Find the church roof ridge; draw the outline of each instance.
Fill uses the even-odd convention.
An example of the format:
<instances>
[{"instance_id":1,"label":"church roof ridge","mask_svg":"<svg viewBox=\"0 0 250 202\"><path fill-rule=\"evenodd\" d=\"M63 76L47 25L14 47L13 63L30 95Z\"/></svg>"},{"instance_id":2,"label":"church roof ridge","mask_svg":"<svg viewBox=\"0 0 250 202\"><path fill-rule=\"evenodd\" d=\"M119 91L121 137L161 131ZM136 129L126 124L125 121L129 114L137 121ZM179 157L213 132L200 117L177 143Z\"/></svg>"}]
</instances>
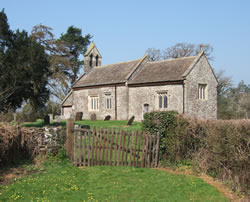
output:
<instances>
[{"instance_id":1,"label":"church roof ridge","mask_svg":"<svg viewBox=\"0 0 250 202\"><path fill-rule=\"evenodd\" d=\"M162 60L156 61L150 61L147 63L151 63L166 62L176 60L178 60L189 59L193 57L194 58L198 56L196 55L194 56L186 56L178 58L174 58Z\"/></svg>"},{"instance_id":2,"label":"church roof ridge","mask_svg":"<svg viewBox=\"0 0 250 202\"><path fill-rule=\"evenodd\" d=\"M140 59L136 59L127 61L119 62L115 63L107 64L100 66L95 66L94 69L97 68L102 68L112 65L116 65L120 64L133 62L138 61L141 59L140 57Z\"/></svg>"}]
</instances>

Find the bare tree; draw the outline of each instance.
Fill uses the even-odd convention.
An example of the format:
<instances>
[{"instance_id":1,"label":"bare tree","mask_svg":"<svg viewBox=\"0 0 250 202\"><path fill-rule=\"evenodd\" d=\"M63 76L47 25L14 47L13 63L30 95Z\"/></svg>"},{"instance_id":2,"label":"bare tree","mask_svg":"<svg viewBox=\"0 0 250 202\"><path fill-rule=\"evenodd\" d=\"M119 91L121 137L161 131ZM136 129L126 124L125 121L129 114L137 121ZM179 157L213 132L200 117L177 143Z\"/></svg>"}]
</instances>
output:
<instances>
[{"instance_id":1,"label":"bare tree","mask_svg":"<svg viewBox=\"0 0 250 202\"><path fill-rule=\"evenodd\" d=\"M150 61L157 61L162 59L162 56L161 51L162 50L153 48L149 48L146 50L146 54L147 54Z\"/></svg>"},{"instance_id":2,"label":"bare tree","mask_svg":"<svg viewBox=\"0 0 250 202\"><path fill-rule=\"evenodd\" d=\"M148 48L146 51L146 53L151 61L155 61L164 59L177 58L190 56L194 56L198 54L202 48L204 52L209 61L213 60L213 56L212 58L211 54L213 52L213 48L211 45L207 44L199 44L197 45L189 43L178 43L164 50L157 49L153 48Z\"/></svg>"},{"instance_id":3,"label":"bare tree","mask_svg":"<svg viewBox=\"0 0 250 202\"><path fill-rule=\"evenodd\" d=\"M207 44L200 44L196 45L188 43L178 43L168 48L164 51L163 52L163 59L176 58L191 56L193 56L197 55L200 51L202 48L204 52L208 59L208 60L212 60L211 54L213 50L213 48L211 45Z\"/></svg>"}]
</instances>

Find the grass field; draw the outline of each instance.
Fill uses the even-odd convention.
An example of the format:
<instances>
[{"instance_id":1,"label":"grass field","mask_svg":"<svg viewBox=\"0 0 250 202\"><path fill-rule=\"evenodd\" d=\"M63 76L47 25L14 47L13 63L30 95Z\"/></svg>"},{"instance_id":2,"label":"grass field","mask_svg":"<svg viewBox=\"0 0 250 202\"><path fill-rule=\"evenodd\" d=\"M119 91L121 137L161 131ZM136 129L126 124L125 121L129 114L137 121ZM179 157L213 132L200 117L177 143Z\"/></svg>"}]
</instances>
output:
<instances>
[{"instance_id":1,"label":"grass field","mask_svg":"<svg viewBox=\"0 0 250 202\"><path fill-rule=\"evenodd\" d=\"M69 162L63 163L47 161L42 167L46 170L43 173L35 174L21 178L9 185L0 187L0 201L87 201L228 201L224 196L213 187L209 185L199 178L182 175L176 175L154 169L142 168L120 167L86 167L80 168L72 166Z\"/></svg>"},{"instance_id":2,"label":"grass field","mask_svg":"<svg viewBox=\"0 0 250 202\"><path fill-rule=\"evenodd\" d=\"M95 127L110 128L117 128L127 130L133 130L133 131L137 130L141 131L141 129L142 123L138 122L133 122L132 126L127 126L127 120L113 120L107 121L99 120L95 121L87 120L82 120L84 121L79 121L75 122L75 124L80 125L89 125L92 129L95 125ZM33 122L23 123L22 126L29 127L41 127L45 126L43 121L36 121L38 122ZM66 126L66 121L59 122L62 126ZM49 125L53 126L53 122Z\"/></svg>"}]
</instances>

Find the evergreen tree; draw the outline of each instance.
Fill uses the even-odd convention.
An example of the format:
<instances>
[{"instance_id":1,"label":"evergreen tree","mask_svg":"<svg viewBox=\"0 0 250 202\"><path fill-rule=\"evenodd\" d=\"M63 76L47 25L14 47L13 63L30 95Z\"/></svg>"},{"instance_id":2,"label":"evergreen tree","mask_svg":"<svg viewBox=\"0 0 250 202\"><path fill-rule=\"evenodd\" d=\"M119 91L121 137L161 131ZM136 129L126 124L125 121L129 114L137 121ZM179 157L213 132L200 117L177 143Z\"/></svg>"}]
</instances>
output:
<instances>
[{"instance_id":1,"label":"evergreen tree","mask_svg":"<svg viewBox=\"0 0 250 202\"><path fill-rule=\"evenodd\" d=\"M0 14L0 48L1 46L0 55L0 69L1 73L0 80L0 111L7 111L10 109L14 110L22 105L23 101L29 101L35 109L36 108L43 106L46 102L49 96L49 92L47 88L47 83L49 74L49 65L46 54L43 47L38 43L31 39L26 31L21 31L17 30L15 33L9 29L9 26L7 21L7 17L3 10Z\"/></svg>"},{"instance_id":2,"label":"evergreen tree","mask_svg":"<svg viewBox=\"0 0 250 202\"><path fill-rule=\"evenodd\" d=\"M86 52L87 48L87 47L90 43L90 39L93 37L89 34L88 34L83 37L82 34L82 30L73 26L70 26L67 30L67 32L61 36L59 40L63 41L64 43L65 49L67 49L68 50L70 54L69 58L71 65L70 78L71 76L71 84L73 84L77 79L80 69L83 65L83 61L81 59L80 61L80 56L84 54Z\"/></svg>"}]
</instances>

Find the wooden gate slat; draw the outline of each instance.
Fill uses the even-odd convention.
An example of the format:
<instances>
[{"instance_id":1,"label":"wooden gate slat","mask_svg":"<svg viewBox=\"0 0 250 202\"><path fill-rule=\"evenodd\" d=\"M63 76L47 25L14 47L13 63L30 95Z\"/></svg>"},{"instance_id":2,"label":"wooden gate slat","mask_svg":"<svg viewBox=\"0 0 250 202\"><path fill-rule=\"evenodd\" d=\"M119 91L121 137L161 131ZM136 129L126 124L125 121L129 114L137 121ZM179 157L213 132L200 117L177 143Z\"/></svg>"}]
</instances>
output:
<instances>
[{"instance_id":1,"label":"wooden gate slat","mask_svg":"<svg viewBox=\"0 0 250 202\"><path fill-rule=\"evenodd\" d=\"M84 158L83 156L84 160L83 158L84 164L83 162L84 166L87 166L86 157L87 152L86 139L86 135L88 135L84 132L82 133L84 137L84 141L83 154Z\"/></svg>"},{"instance_id":2,"label":"wooden gate slat","mask_svg":"<svg viewBox=\"0 0 250 202\"><path fill-rule=\"evenodd\" d=\"M106 136L106 129L104 129L103 132L103 144L102 151L103 149L102 154L102 160L101 165L105 165L105 150Z\"/></svg>"},{"instance_id":3,"label":"wooden gate slat","mask_svg":"<svg viewBox=\"0 0 250 202\"><path fill-rule=\"evenodd\" d=\"M139 140L138 143L137 157L136 162L136 167L140 166L139 165L140 155L140 146L142 137L142 133L141 131L138 135Z\"/></svg>"},{"instance_id":4,"label":"wooden gate slat","mask_svg":"<svg viewBox=\"0 0 250 202\"><path fill-rule=\"evenodd\" d=\"M82 134L83 133L79 132L80 136L80 166L84 165L83 164L83 156L82 151L83 147L82 142L83 141L82 138Z\"/></svg>"},{"instance_id":5,"label":"wooden gate slat","mask_svg":"<svg viewBox=\"0 0 250 202\"><path fill-rule=\"evenodd\" d=\"M127 158L129 151L129 145L130 141L131 131L129 131L127 135L128 137L128 139L126 149L125 163L125 167L128 163L127 160Z\"/></svg>"},{"instance_id":6,"label":"wooden gate slat","mask_svg":"<svg viewBox=\"0 0 250 202\"><path fill-rule=\"evenodd\" d=\"M90 154L91 146L90 135L90 131L88 132L86 132L88 136L88 144L87 142L88 148L87 147L88 150L88 166L90 166Z\"/></svg>"},{"instance_id":7,"label":"wooden gate slat","mask_svg":"<svg viewBox=\"0 0 250 202\"><path fill-rule=\"evenodd\" d=\"M117 164L119 167L120 164L120 159L121 161L120 156L120 154L122 142L123 132L123 130L121 130L120 137L119 145L118 154L118 160Z\"/></svg>"},{"instance_id":8,"label":"wooden gate slat","mask_svg":"<svg viewBox=\"0 0 250 202\"><path fill-rule=\"evenodd\" d=\"M135 168L135 161L136 151L137 141L138 131L137 129L135 136L135 143L133 155L133 165Z\"/></svg>"},{"instance_id":9,"label":"wooden gate slat","mask_svg":"<svg viewBox=\"0 0 250 202\"><path fill-rule=\"evenodd\" d=\"M107 134L107 143L106 152L106 156L105 165L108 165L109 160L108 159L109 145L109 140L110 130L108 127Z\"/></svg>"},{"instance_id":10,"label":"wooden gate slat","mask_svg":"<svg viewBox=\"0 0 250 202\"><path fill-rule=\"evenodd\" d=\"M145 136L146 136L144 132L142 136L143 136L143 141L142 152L142 156L141 167L144 167L144 162L145 148Z\"/></svg>"},{"instance_id":11,"label":"wooden gate slat","mask_svg":"<svg viewBox=\"0 0 250 202\"><path fill-rule=\"evenodd\" d=\"M124 154L125 150L126 136L127 132L125 130L123 137L123 142L122 155L121 164L123 167L124 163Z\"/></svg>"},{"instance_id":12,"label":"wooden gate slat","mask_svg":"<svg viewBox=\"0 0 250 202\"><path fill-rule=\"evenodd\" d=\"M148 136L149 141L147 142L149 142L149 146L147 147L149 148L148 153L148 167L151 167L151 156L152 142L152 138L150 134Z\"/></svg>"},{"instance_id":13,"label":"wooden gate slat","mask_svg":"<svg viewBox=\"0 0 250 202\"><path fill-rule=\"evenodd\" d=\"M98 145L99 135L99 128L97 128L96 131L96 141L95 154L95 165L98 165L98 157L97 159L98 155L97 157L98 152L98 148L99 144Z\"/></svg>"},{"instance_id":14,"label":"wooden gate slat","mask_svg":"<svg viewBox=\"0 0 250 202\"><path fill-rule=\"evenodd\" d=\"M147 167L148 153L148 145L149 137L147 133L146 135L146 139L145 152L144 160L145 160L144 166Z\"/></svg>"},{"instance_id":15,"label":"wooden gate slat","mask_svg":"<svg viewBox=\"0 0 250 202\"><path fill-rule=\"evenodd\" d=\"M118 142L118 134L116 129L115 131L116 139L115 144L115 148L114 161L114 166L118 165L116 163L117 154L118 144L117 146Z\"/></svg>"},{"instance_id":16,"label":"wooden gate slat","mask_svg":"<svg viewBox=\"0 0 250 202\"><path fill-rule=\"evenodd\" d=\"M156 167L154 166L155 160L155 147L156 143L155 145L156 140L155 142L156 138L154 134L152 137L152 156L151 167Z\"/></svg>"},{"instance_id":17,"label":"wooden gate slat","mask_svg":"<svg viewBox=\"0 0 250 202\"><path fill-rule=\"evenodd\" d=\"M92 166L95 165L94 157L95 145L95 136L96 130L95 132L95 127L93 128L92 137L92 142L91 155L92 155L91 164Z\"/></svg>"},{"instance_id":18,"label":"wooden gate slat","mask_svg":"<svg viewBox=\"0 0 250 202\"><path fill-rule=\"evenodd\" d=\"M101 149L102 139L103 131L101 127L100 131L100 135L99 144L99 153L98 157L99 155L98 161L98 165L101 165Z\"/></svg>"},{"instance_id":19,"label":"wooden gate slat","mask_svg":"<svg viewBox=\"0 0 250 202\"><path fill-rule=\"evenodd\" d=\"M131 140L130 151L129 162L129 166L131 166L132 157L133 149L134 137L134 133L132 130L131 136Z\"/></svg>"},{"instance_id":20,"label":"wooden gate slat","mask_svg":"<svg viewBox=\"0 0 250 202\"><path fill-rule=\"evenodd\" d=\"M77 149L78 144L77 146L78 142L77 139L78 141L78 133L76 132L74 132L74 164L77 165L77 156L78 150L77 152L78 147Z\"/></svg>"},{"instance_id":21,"label":"wooden gate slat","mask_svg":"<svg viewBox=\"0 0 250 202\"><path fill-rule=\"evenodd\" d=\"M158 167L158 158L159 150L160 136L159 132L158 131L157 138L156 151L155 165L155 167Z\"/></svg>"},{"instance_id":22,"label":"wooden gate slat","mask_svg":"<svg viewBox=\"0 0 250 202\"><path fill-rule=\"evenodd\" d=\"M113 147L114 133L114 129L112 128L111 140L110 151L110 159L109 164L111 167L112 163L112 159Z\"/></svg>"}]
</instances>

